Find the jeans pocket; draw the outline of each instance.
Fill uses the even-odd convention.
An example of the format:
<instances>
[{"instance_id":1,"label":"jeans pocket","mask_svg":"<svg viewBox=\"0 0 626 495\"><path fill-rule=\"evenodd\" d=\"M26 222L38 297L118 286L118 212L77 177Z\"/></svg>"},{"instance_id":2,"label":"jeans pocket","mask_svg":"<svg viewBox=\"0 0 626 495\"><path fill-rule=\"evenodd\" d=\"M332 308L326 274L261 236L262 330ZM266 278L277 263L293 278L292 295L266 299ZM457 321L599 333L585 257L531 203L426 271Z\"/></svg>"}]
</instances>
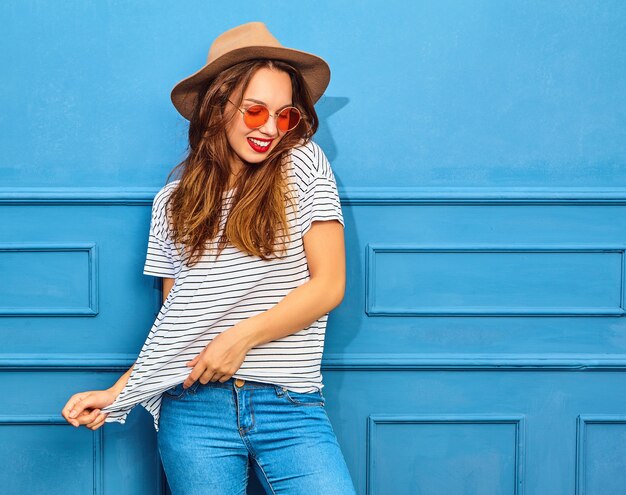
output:
<instances>
[{"instance_id":1,"label":"jeans pocket","mask_svg":"<svg viewBox=\"0 0 626 495\"><path fill-rule=\"evenodd\" d=\"M284 396L290 403L300 406L325 406L325 400L320 390L305 393L292 391L283 388Z\"/></svg>"},{"instance_id":2,"label":"jeans pocket","mask_svg":"<svg viewBox=\"0 0 626 495\"><path fill-rule=\"evenodd\" d=\"M164 391L163 394L166 398L177 400L175 399L180 399L186 395L189 389L189 386L187 389L183 388L183 384L180 383Z\"/></svg>"}]
</instances>

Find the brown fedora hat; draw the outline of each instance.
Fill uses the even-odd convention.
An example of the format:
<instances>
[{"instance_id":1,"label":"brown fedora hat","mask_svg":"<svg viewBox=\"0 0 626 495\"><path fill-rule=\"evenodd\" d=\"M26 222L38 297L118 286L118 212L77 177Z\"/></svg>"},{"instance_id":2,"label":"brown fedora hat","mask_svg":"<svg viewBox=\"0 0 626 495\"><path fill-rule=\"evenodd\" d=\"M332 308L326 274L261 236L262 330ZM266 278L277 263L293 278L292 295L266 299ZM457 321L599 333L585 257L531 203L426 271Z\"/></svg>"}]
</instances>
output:
<instances>
[{"instance_id":1,"label":"brown fedora hat","mask_svg":"<svg viewBox=\"0 0 626 495\"><path fill-rule=\"evenodd\" d=\"M313 103L317 102L328 86L330 79L330 69L328 63L323 59L310 53L282 46L262 22L250 22L230 29L217 37L212 44L209 51L207 62L200 70L177 83L172 90L171 99L178 112L189 120L192 114L201 85L215 78L220 72L237 63L247 60L259 58L265 58L281 60L290 63L300 71L307 85L313 99Z\"/></svg>"}]
</instances>

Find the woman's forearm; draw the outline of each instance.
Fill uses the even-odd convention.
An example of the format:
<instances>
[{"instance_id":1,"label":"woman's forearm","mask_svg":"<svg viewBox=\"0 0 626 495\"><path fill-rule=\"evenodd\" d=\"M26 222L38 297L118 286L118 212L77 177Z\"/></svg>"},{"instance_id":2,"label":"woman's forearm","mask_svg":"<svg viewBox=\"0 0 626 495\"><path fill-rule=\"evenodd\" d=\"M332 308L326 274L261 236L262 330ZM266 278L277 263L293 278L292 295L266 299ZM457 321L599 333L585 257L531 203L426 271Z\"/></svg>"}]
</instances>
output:
<instances>
[{"instance_id":1,"label":"woman's forearm","mask_svg":"<svg viewBox=\"0 0 626 495\"><path fill-rule=\"evenodd\" d=\"M340 304L343 298L343 293L335 283L331 283L324 279L317 279L313 278L291 291L277 304L269 309L250 318L254 324L248 326L244 338L249 348L284 337L303 329Z\"/></svg>"},{"instance_id":2,"label":"woman's forearm","mask_svg":"<svg viewBox=\"0 0 626 495\"><path fill-rule=\"evenodd\" d=\"M117 397L118 396L127 383L131 373L135 364L134 362L129 369L129 370L124 373L113 386L108 389L114 392Z\"/></svg>"}]
</instances>

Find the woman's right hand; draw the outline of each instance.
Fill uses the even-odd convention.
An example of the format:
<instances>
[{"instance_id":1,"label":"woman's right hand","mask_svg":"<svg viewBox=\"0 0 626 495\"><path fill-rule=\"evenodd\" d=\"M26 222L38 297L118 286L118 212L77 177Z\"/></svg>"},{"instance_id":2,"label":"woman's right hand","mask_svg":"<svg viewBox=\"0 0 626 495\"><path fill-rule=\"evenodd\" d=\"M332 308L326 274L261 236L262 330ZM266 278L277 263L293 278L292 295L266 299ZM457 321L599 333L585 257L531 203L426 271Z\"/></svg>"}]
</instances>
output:
<instances>
[{"instance_id":1,"label":"woman's right hand","mask_svg":"<svg viewBox=\"0 0 626 495\"><path fill-rule=\"evenodd\" d=\"M117 393L110 389L100 390L81 392L72 395L62 410L63 417L71 424L76 427L84 425L94 431L104 424L106 418L109 413L102 413L100 409L113 403L117 397Z\"/></svg>"}]
</instances>

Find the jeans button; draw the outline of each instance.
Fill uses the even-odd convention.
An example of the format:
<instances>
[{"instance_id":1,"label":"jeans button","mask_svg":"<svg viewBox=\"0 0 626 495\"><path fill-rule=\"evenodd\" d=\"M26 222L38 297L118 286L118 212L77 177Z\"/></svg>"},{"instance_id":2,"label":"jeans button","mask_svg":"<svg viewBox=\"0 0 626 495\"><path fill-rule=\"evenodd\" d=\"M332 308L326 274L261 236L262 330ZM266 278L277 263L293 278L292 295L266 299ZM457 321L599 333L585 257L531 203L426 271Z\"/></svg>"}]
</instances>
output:
<instances>
[{"instance_id":1,"label":"jeans button","mask_svg":"<svg viewBox=\"0 0 626 495\"><path fill-rule=\"evenodd\" d=\"M239 388L243 387L245 380L239 379L239 378L235 380L235 385Z\"/></svg>"}]
</instances>

